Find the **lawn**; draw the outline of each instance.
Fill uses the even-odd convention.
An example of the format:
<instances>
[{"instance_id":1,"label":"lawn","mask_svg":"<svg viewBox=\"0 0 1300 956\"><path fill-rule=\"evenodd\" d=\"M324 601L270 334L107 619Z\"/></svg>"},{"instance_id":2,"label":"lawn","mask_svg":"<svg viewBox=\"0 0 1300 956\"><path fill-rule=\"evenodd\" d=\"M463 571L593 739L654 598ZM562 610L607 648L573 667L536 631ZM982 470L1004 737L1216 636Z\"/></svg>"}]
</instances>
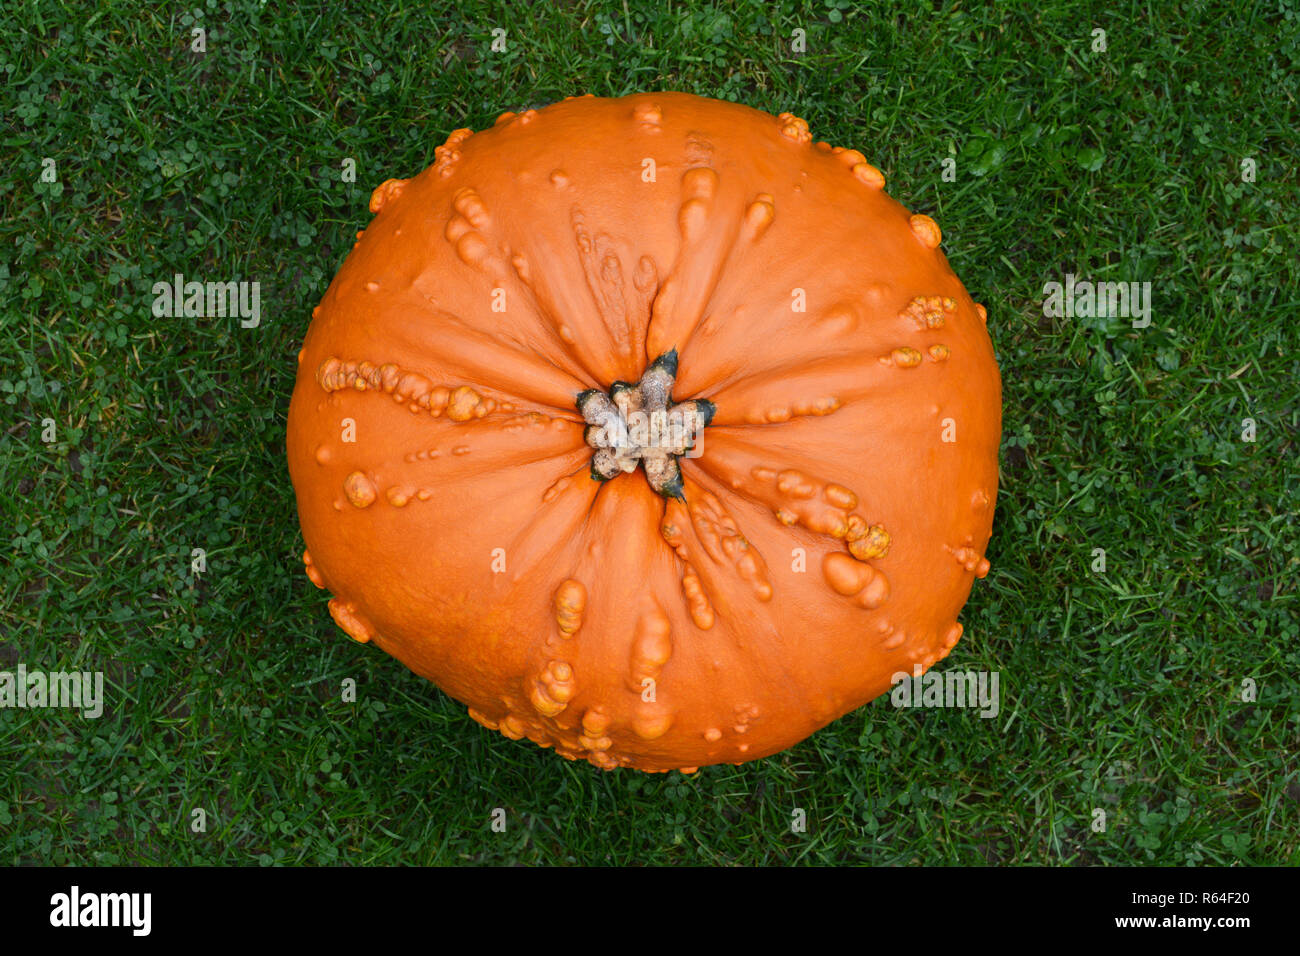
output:
<instances>
[{"instance_id":1,"label":"lawn","mask_svg":"<svg viewBox=\"0 0 1300 956\"><path fill-rule=\"evenodd\" d=\"M14 4L0 40L0 240L0 668L103 672L105 707L96 720L68 710L0 708L0 862L68 864L1300 864L1300 470L1300 255L1300 3L717 3L431 3L298 5L216 0L184 6L102 2ZM499 114L586 93L609 97L644 90L681 90L804 117L816 138L864 152L901 203L940 222L951 266L987 313L1005 390L1000 482L988 573L961 614L966 634L941 667L999 673L1003 700L995 719L960 709L898 709L882 697L775 757L683 775L600 771L481 728L460 705L380 651L344 637L307 579L284 446L287 409L308 317L370 216L366 202L380 181L421 171L453 128L488 128ZM260 282L260 322L155 315L153 286L175 276ZM1058 315L1044 287L1068 278L1151 284L1149 325L1116 315Z\"/></svg>"}]
</instances>

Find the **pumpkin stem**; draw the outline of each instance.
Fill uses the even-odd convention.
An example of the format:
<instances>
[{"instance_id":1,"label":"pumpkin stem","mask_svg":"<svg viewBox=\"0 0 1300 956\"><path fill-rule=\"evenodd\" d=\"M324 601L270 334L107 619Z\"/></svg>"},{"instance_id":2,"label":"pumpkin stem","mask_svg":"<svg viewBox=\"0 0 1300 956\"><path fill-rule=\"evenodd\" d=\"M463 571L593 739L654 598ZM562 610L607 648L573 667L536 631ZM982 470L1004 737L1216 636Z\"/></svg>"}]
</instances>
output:
<instances>
[{"instance_id":1,"label":"pumpkin stem","mask_svg":"<svg viewBox=\"0 0 1300 956\"><path fill-rule=\"evenodd\" d=\"M672 391L678 369L678 356L675 348L657 357L647 368L638 383L612 382L608 394L597 389L587 389L577 395L575 406L589 426L584 431L584 440L593 451L590 474L593 480L606 481L623 472L631 472L640 464L652 489L663 497L685 501L679 460L693 445L700 430L711 423L717 407L706 399L697 399L673 404Z\"/></svg>"}]
</instances>

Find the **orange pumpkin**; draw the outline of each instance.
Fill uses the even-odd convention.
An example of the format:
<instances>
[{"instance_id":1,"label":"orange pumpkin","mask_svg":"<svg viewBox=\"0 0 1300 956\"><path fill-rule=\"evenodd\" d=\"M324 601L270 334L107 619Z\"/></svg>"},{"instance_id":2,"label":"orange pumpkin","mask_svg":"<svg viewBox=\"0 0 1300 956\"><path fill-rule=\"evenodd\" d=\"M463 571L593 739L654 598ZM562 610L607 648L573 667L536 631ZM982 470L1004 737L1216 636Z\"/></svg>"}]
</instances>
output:
<instances>
[{"instance_id":1,"label":"orange pumpkin","mask_svg":"<svg viewBox=\"0 0 1300 956\"><path fill-rule=\"evenodd\" d=\"M375 214L312 316L290 409L287 447L312 582L333 592L330 614L354 640L372 641L463 703L480 724L600 766L658 771L753 759L777 752L889 689L893 675L933 666L962 636L957 615L988 563L1000 430L1000 380L984 317L941 254L939 226L887 197L882 176L859 152L813 141L803 120L676 92L606 99L587 96L500 117L488 131L455 130L421 175L380 185L369 204Z\"/></svg>"}]
</instances>

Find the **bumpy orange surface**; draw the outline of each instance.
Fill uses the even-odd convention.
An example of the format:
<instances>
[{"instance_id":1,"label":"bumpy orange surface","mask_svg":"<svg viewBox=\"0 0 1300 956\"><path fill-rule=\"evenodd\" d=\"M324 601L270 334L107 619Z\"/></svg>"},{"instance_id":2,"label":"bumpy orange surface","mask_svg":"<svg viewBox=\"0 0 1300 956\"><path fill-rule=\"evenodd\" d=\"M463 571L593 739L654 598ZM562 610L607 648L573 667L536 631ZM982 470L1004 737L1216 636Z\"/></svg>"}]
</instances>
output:
<instances>
[{"instance_id":1,"label":"bumpy orange surface","mask_svg":"<svg viewBox=\"0 0 1300 956\"><path fill-rule=\"evenodd\" d=\"M475 721L606 768L680 769L753 759L781 750L889 689L892 674L933 666L963 634L956 615L983 573L996 493L1001 387L982 307L974 304L940 252L940 227L886 196L883 177L859 152L813 141L803 120L673 92L607 99L583 97L503 117L488 131L457 130L418 177L384 182L370 200L375 215L315 311L302 351L289 417L288 456L313 583L330 591L333 620L356 641L372 641L466 705ZM712 417L689 449L609 451L587 418L618 425L628 400L654 402L648 371L660 375L659 415Z\"/></svg>"}]
</instances>

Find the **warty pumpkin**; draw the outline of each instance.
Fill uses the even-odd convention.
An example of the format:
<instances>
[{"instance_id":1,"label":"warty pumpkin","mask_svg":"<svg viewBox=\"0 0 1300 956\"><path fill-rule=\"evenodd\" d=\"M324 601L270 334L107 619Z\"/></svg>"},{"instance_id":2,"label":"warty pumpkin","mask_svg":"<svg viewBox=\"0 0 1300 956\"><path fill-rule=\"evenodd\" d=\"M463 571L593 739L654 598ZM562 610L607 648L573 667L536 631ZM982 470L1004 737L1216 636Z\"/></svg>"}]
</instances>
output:
<instances>
[{"instance_id":1,"label":"warty pumpkin","mask_svg":"<svg viewBox=\"0 0 1300 956\"><path fill-rule=\"evenodd\" d=\"M975 305L939 250L940 227L885 195L883 175L859 152L814 141L802 119L674 92L606 99L587 96L500 117L489 131L455 130L419 176L380 184L369 203L374 216L312 315L289 412L287 448L312 582L332 592L331 616L354 640L374 643L466 705L478 723L600 767L658 771L753 759L777 752L889 689L893 675L927 669L950 652L964 630L956 618L976 578L987 573L1000 431L1000 380L981 305Z\"/></svg>"}]
</instances>

